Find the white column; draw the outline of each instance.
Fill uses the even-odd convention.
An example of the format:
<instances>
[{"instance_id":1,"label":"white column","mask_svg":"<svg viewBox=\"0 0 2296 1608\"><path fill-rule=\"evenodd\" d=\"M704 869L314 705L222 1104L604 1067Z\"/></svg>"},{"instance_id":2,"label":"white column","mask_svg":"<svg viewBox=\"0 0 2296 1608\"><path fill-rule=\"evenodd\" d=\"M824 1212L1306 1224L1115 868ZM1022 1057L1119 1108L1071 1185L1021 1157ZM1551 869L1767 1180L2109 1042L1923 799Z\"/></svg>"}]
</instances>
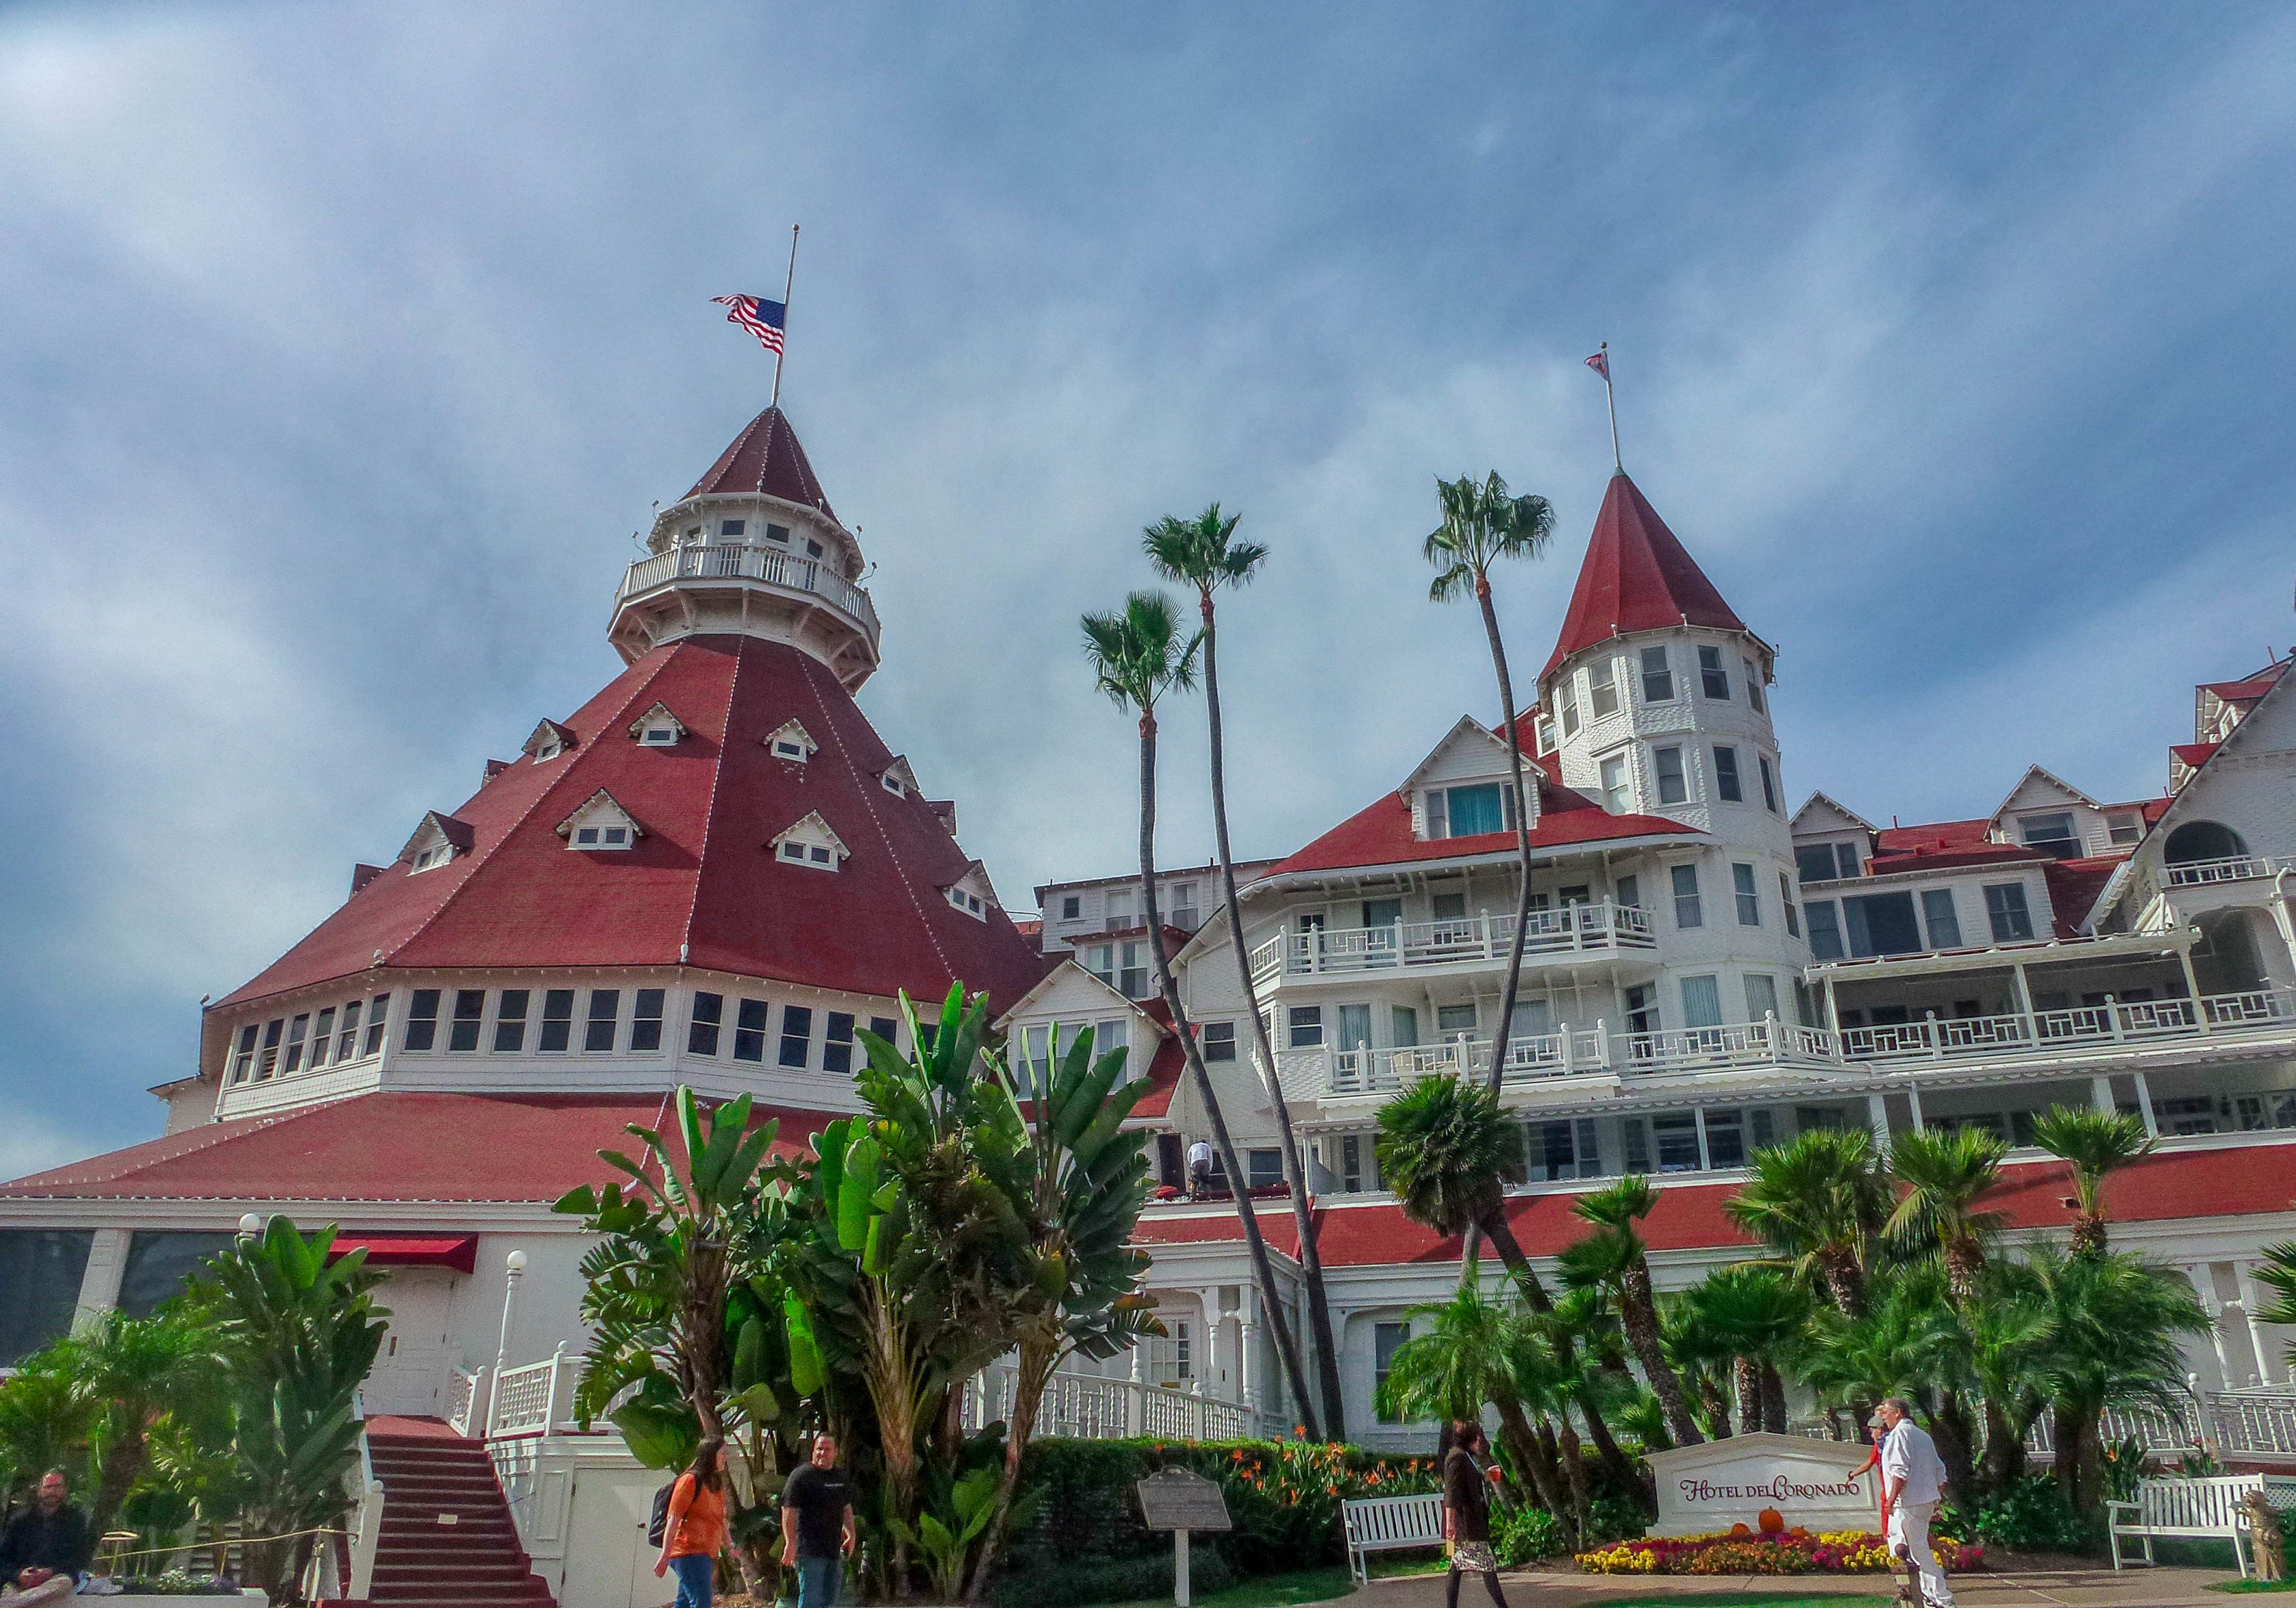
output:
<instances>
[{"instance_id":1,"label":"white column","mask_svg":"<svg viewBox=\"0 0 2296 1608\"><path fill-rule=\"evenodd\" d=\"M2234 1263L2236 1278L2236 1287L2256 1358L2260 1383L2268 1385L2274 1382L2275 1360L2268 1349L2259 1311L2266 1300L2253 1276L2256 1263L2243 1260Z\"/></svg>"},{"instance_id":2,"label":"white column","mask_svg":"<svg viewBox=\"0 0 2296 1608\"><path fill-rule=\"evenodd\" d=\"M1254 1309L1254 1290L1248 1284L1244 1287L1238 1316L1238 1399L1248 1408L1256 1413L1259 1406L1253 1374L1258 1328Z\"/></svg>"},{"instance_id":3,"label":"white column","mask_svg":"<svg viewBox=\"0 0 2296 1608\"><path fill-rule=\"evenodd\" d=\"M2160 1131L2155 1113L2150 1097L2146 1077L2144 1071L2136 1071L2132 1073L2133 1082L2141 1117L2148 1136L2158 1136Z\"/></svg>"},{"instance_id":4,"label":"white column","mask_svg":"<svg viewBox=\"0 0 2296 1608\"><path fill-rule=\"evenodd\" d=\"M2098 1111L2109 1115L2118 1111L2110 1075L2098 1074L2091 1078L2092 1105Z\"/></svg>"},{"instance_id":5,"label":"white column","mask_svg":"<svg viewBox=\"0 0 2296 1608\"><path fill-rule=\"evenodd\" d=\"M1915 1132L1925 1131L1925 1124L1918 1086L1918 1077L1909 1079L1907 1088L1912 1124Z\"/></svg>"},{"instance_id":6,"label":"white column","mask_svg":"<svg viewBox=\"0 0 2296 1608\"><path fill-rule=\"evenodd\" d=\"M1693 1115L1698 1150L1700 1170L1711 1170L1704 1109L1701 1107L1693 1107Z\"/></svg>"},{"instance_id":7,"label":"white column","mask_svg":"<svg viewBox=\"0 0 2296 1608\"><path fill-rule=\"evenodd\" d=\"M87 1329L117 1306L131 1237L130 1230L121 1228L94 1229L71 1325L76 1332Z\"/></svg>"},{"instance_id":8,"label":"white column","mask_svg":"<svg viewBox=\"0 0 2296 1608\"><path fill-rule=\"evenodd\" d=\"M1870 1126L1879 1140L1886 1145L1890 1135L1885 1096L1881 1091L1868 1093L1867 1098Z\"/></svg>"},{"instance_id":9,"label":"white column","mask_svg":"<svg viewBox=\"0 0 2296 1608\"><path fill-rule=\"evenodd\" d=\"M2185 1270L2210 1319L2210 1337L2225 1388L2232 1388L2234 1383L2223 1338L2220 1321L2224 1307L2218 1296L2210 1266L2206 1263L2186 1265Z\"/></svg>"}]
</instances>

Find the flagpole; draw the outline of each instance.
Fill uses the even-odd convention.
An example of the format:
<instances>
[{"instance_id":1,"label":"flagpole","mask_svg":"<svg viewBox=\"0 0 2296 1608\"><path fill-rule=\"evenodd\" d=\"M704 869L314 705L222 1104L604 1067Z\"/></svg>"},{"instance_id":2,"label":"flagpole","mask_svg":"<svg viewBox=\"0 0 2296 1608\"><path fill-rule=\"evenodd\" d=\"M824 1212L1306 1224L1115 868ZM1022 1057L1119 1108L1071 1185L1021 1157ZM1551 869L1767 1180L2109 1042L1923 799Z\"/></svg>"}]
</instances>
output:
<instances>
[{"instance_id":1,"label":"flagpole","mask_svg":"<svg viewBox=\"0 0 2296 1608\"><path fill-rule=\"evenodd\" d=\"M783 349L775 353L775 373L770 406L777 407L782 384L783 367L785 357L789 299L793 285L794 265L800 226L793 225L791 243L785 281L783 322Z\"/></svg>"},{"instance_id":2,"label":"flagpole","mask_svg":"<svg viewBox=\"0 0 2296 1608\"><path fill-rule=\"evenodd\" d=\"M1600 350L1603 357L1603 373L1605 383L1611 432L1613 438L1614 457L1614 468L1618 473L1623 474L1622 457L1620 454L1615 406L1615 396L1607 352L1607 340L1601 343Z\"/></svg>"}]
</instances>

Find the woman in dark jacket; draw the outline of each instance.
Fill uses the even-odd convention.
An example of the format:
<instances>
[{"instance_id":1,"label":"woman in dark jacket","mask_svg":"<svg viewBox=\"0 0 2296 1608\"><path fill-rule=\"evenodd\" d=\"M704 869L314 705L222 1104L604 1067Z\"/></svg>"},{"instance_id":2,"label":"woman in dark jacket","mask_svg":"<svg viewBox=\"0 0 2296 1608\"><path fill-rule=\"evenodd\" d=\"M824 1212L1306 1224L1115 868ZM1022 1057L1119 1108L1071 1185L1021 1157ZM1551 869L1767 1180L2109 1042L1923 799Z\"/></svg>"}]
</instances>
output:
<instances>
[{"instance_id":1,"label":"woman in dark jacket","mask_svg":"<svg viewBox=\"0 0 2296 1608\"><path fill-rule=\"evenodd\" d=\"M1508 1608L1496 1578L1497 1565L1489 1542L1489 1489L1484 1461L1488 1457L1488 1441L1480 1423L1464 1422L1457 1425L1453 1445L1443 1459L1444 1524L1446 1539L1453 1546L1447 1586L1447 1608L1456 1608L1462 1571L1480 1573L1496 1608Z\"/></svg>"}]
</instances>

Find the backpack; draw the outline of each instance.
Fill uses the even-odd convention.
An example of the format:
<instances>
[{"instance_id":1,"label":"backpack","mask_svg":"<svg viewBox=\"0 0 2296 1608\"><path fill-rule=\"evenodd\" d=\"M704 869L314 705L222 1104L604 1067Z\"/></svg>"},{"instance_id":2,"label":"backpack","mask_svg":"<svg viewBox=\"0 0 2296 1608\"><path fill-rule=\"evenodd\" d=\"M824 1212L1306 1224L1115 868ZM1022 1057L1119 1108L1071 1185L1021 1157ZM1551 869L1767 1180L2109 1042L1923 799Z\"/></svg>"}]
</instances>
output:
<instances>
[{"instance_id":1,"label":"backpack","mask_svg":"<svg viewBox=\"0 0 2296 1608\"><path fill-rule=\"evenodd\" d=\"M674 1481L659 1489L653 1497L647 1535L648 1544L659 1547L664 1544L668 1528L669 1505L676 1486Z\"/></svg>"}]
</instances>

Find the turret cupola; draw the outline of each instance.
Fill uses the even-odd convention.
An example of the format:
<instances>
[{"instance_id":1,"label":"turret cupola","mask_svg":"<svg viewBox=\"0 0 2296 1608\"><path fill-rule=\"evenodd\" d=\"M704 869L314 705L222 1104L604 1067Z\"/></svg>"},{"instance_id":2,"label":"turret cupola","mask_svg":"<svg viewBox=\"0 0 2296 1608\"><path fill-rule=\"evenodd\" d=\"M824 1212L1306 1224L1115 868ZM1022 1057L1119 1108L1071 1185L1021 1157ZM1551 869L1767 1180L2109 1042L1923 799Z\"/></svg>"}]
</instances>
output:
<instances>
[{"instance_id":1,"label":"turret cupola","mask_svg":"<svg viewBox=\"0 0 2296 1608\"><path fill-rule=\"evenodd\" d=\"M667 642L698 634L737 634L791 644L828 666L849 692L857 690L879 664L879 626L869 595L857 584L865 566L857 539L838 521L784 412L773 406L752 420L688 493L659 513L647 539L649 554L630 566L619 590L610 638L628 662Z\"/></svg>"}]
</instances>

